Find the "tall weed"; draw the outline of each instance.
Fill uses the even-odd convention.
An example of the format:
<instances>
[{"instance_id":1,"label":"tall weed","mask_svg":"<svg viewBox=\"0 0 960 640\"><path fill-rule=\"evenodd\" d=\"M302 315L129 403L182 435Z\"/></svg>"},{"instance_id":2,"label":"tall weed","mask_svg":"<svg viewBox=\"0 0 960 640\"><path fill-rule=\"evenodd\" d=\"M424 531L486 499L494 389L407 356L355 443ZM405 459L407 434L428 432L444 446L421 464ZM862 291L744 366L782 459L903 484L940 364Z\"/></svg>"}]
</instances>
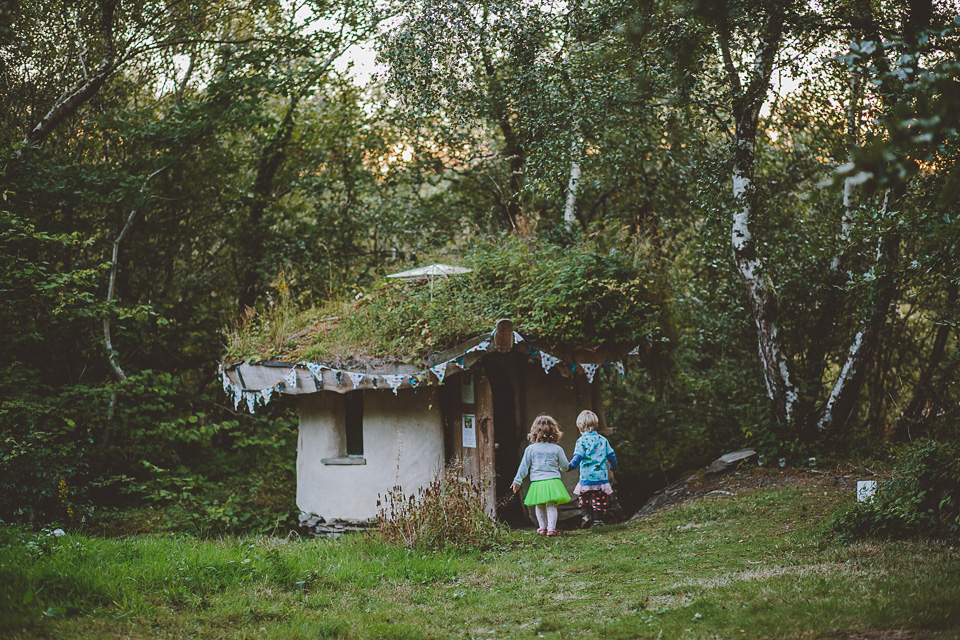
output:
<instances>
[{"instance_id":1,"label":"tall weed","mask_svg":"<svg viewBox=\"0 0 960 640\"><path fill-rule=\"evenodd\" d=\"M377 519L380 533L386 541L421 550L433 550L445 548L488 548L496 544L504 533L503 528L484 511L484 487L481 482L465 478L462 460L457 459L442 468L429 484L408 495L401 486L395 486L386 495L379 498Z\"/></svg>"}]
</instances>

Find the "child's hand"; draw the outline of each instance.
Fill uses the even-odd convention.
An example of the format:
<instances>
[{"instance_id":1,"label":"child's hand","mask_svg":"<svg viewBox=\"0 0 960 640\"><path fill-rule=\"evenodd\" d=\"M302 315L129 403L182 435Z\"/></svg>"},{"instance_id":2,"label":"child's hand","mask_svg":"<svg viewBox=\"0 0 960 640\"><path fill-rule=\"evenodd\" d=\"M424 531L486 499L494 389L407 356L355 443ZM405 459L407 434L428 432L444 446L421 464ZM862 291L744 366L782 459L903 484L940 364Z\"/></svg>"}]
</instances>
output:
<instances>
[{"instance_id":1,"label":"child's hand","mask_svg":"<svg viewBox=\"0 0 960 640\"><path fill-rule=\"evenodd\" d=\"M512 483L510 487L513 493L515 494L519 492L520 486L520 485L516 483Z\"/></svg>"}]
</instances>

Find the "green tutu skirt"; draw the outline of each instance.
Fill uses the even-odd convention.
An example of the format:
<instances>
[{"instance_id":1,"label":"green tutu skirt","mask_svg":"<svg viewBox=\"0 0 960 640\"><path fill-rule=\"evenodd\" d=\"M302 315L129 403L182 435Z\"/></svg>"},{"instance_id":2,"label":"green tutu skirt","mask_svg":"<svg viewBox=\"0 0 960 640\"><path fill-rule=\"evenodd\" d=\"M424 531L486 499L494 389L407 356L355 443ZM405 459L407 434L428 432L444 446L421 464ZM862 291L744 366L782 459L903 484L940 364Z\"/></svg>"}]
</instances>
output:
<instances>
[{"instance_id":1,"label":"green tutu skirt","mask_svg":"<svg viewBox=\"0 0 960 640\"><path fill-rule=\"evenodd\" d=\"M557 478L550 479L531 482L524 499L524 505L529 506L554 502L561 504L571 501L571 498L561 479Z\"/></svg>"}]
</instances>

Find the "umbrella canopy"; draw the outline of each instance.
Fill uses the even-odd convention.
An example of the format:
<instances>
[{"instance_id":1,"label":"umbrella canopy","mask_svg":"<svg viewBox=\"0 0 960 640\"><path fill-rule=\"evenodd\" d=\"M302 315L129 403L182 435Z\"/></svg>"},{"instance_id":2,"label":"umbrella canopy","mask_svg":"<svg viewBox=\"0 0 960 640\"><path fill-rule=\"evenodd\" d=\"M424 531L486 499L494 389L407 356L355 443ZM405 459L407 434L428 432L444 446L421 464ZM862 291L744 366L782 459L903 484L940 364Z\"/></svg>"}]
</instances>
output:
<instances>
[{"instance_id":1,"label":"umbrella canopy","mask_svg":"<svg viewBox=\"0 0 960 640\"><path fill-rule=\"evenodd\" d=\"M438 264L434 264L387 275L388 278L394 278L406 281L413 280L418 280L427 278L432 279L438 277L442 277L446 278L455 275L470 272L471 269L452 265Z\"/></svg>"}]
</instances>

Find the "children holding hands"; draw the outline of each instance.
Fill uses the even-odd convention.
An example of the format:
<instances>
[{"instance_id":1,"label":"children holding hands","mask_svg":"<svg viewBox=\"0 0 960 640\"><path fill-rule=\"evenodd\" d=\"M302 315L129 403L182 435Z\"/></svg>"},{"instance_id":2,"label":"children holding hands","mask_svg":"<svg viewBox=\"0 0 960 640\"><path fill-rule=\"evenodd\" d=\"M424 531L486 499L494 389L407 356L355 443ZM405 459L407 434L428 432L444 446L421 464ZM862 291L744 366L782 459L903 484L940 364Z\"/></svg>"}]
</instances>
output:
<instances>
[{"instance_id":1,"label":"children holding hands","mask_svg":"<svg viewBox=\"0 0 960 640\"><path fill-rule=\"evenodd\" d=\"M524 505L534 506L538 523L537 534L557 536L558 505L569 502L571 498L560 478L562 472L580 468L580 479L573 493L579 496L579 504L583 518L581 527L601 525L608 506L608 495L613 494L607 467L617 470L616 455L605 437L595 431L599 426L598 415L586 409L577 417L577 426L581 434L576 443L572 460L568 461L562 448L557 444L562 436L558 423L549 415L541 415L536 418L528 435L531 444L526 448L511 487L513 492L517 493L524 478L529 474L531 483L524 499Z\"/></svg>"}]
</instances>

